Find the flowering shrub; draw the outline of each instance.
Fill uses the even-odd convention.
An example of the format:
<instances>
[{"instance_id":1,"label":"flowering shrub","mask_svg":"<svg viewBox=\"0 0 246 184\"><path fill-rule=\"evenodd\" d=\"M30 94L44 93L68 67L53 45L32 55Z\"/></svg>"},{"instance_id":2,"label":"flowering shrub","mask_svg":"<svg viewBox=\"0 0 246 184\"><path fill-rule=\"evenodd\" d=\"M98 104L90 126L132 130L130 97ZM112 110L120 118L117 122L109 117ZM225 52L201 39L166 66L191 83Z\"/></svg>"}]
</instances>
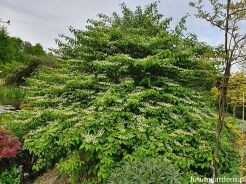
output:
<instances>
[{"instance_id":1,"label":"flowering shrub","mask_svg":"<svg viewBox=\"0 0 246 184\"><path fill-rule=\"evenodd\" d=\"M156 4L152 4L144 10L139 8L134 12L122 5L122 17L116 14L111 17L103 16L97 21L91 20L85 31L71 29L76 39L66 37L66 42L58 41L59 48L56 52L64 58L76 58L58 62L56 68L52 68L43 66L37 74L28 80L26 100L31 106L30 110L21 110L12 116L6 126L22 138L24 143L23 148L36 158L33 169L38 170L55 167L63 174L70 176L71 182L75 182L82 174L92 178L97 177L97 182L106 182L113 168L122 166L126 161L137 160L143 155L152 157L161 156L166 158L183 173L189 172L198 175L206 176L210 174L211 151L213 146L215 114L206 91L213 83L215 69L212 61L203 57L203 53L207 51L209 47L197 41L194 36L184 37L179 31L183 26L183 21L176 29L171 31L169 27L170 19L165 19L158 13ZM231 165L238 162L234 147L230 145L224 149L219 162L223 167L222 173L230 173ZM223 137L222 146L227 142L227 137Z\"/></svg>"}]
</instances>

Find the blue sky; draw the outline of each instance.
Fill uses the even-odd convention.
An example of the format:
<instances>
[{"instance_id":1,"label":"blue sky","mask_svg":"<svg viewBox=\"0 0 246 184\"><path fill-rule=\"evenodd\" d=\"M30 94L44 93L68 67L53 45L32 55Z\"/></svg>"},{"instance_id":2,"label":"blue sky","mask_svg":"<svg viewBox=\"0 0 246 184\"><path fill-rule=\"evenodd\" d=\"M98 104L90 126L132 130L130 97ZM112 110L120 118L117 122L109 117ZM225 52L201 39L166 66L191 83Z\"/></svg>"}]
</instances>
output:
<instances>
[{"instance_id":1,"label":"blue sky","mask_svg":"<svg viewBox=\"0 0 246 184\"><path fill-rule=\"evenodd\" d=\"M54 39L59 37L57 35L62 33L69 34L68 27L71 26L78 28L84 28L85 25L88 18L96 18L97 14L100 13L111 15L113 11L119 12L120 10L119 4L125 2L127 6L133 9L138 5L144 6L154 1L152 0L78 0L10 0L1 0L0 9L0 17L6 20L10 19L12 23L8 28L10 35L19 37L33 43L41 43L46 49L52 47L56 46ZM219 31L215 28L211 28L209 24L192 16L188 18L187 25L188 31L197 34L200 41L206 42L212 45L222 43L223 37L223 33ZM159 11L167 17L174 17L174 24L182 17L188 13L192 15L194 11L188 4L188 0L161 0L159 4Z\"/></svg>"}]
</instances>

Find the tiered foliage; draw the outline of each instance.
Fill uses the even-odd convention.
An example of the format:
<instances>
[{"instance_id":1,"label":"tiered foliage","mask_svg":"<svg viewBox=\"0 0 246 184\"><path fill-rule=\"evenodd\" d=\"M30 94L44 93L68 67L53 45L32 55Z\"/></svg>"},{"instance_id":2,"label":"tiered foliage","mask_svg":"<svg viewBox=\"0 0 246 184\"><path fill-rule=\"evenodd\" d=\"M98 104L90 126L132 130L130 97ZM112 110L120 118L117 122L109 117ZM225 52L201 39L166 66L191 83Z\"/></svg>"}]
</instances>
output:
<instances>
[{"instance_id":1,"label":"tiered foliage","mask_svg":"<svg viewBox=\"0 0 246 184\"><path fill-rule=\"evenodd\" d=\"M61 62L52 67L45 67L34 77L28 81L27 100L30 104L33 110L20 110L6 126L11 129L23 140L25 149L35 156L35 164L33 168L37 170L56 166L60 172L70 176L72 181L76 181L81 173L85 175L96 175L99 181L106 181L113 169L128 160L140 160L145 156L155 157L161 155L168 159L185 173L189 181L188 173L208 175L210 170L211 150L214 131L213 127L214 115L207 96L200 89L206 90L210 88L215 71L212 62L206 59L206 55L212 49L196 41L194 36L185 37L181 34L184 27L184 19L174 31L169 29L170 19L163 19L157 10L156 4L152 4L143 11L139 6L134 13L123 5L122 9L123 17L116 14L111 17L101 15L98 21L91 21L86 31L70 30L75 34L76 39L66 37L66 42L59 41L60 49L56 51L64 58L76 58ZM222 173L231 173L232 164L236 164L237 160L232 146L227 146L221 158L220 163L223 167ZM223 141L228 141L224 136Z\"/></svg>"}]
</instances>

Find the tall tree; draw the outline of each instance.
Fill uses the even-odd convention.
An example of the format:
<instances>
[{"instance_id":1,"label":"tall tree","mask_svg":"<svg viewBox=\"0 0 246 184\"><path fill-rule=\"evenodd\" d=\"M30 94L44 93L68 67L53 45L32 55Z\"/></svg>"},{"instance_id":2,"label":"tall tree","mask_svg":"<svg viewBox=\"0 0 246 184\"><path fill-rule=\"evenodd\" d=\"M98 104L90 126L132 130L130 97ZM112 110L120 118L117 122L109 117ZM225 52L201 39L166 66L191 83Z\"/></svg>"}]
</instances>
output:
<instances>
[{"instance_id":1,"label":"tall tree","mask_svg":"<svg viewBox=\"0 0 246 184\"><path fill-rule=\"evenodd\" d=\"M9 38L6 27L0 27L0 63L5 63L10 60L11 60L13 50L10 44L9 43Z\"/></svg>"},{"instance_id":2,"label":"tall tree","mask_svg":"<svg viewBox=\"0 0 246 184\"><path fill-rule=\"evenodd\" d=\"M203 0L189 2L191 6L197 9L196 17L203 19L209 22L213 26L218 28L224 32L224 52L223 57L224 62L223 77L221 87L221 96L219 104L219 112L216 133L216 143L213 153L211 165L212 174L213 178L217 176L217 163L218 155L220 150L222 130L224 126L224 120L226 116L226 105L228 85L229 80L231 73L231 69L232 65L241 62L245 61L246 54L245 52L246 38L246 34L240 31L240 25L246 18L246 7L245 9L246 1L244 0L236 1L232 2L232 0L227 0L225 4L220 2L219 0L209 0L209 2L212 7L211 11L207 11L203 4Z\"/></svg>"},{"instance_id":3,"label":"tall tree","mask_svg":"<svg viewBox=\"0 0 246 184\"><path fill-rule=\"evenodd\" d=\"M32 45L30 42L25 42L23 41L19 38L9 36L8 31L7 33L7 28L3 26L0 26L0 65L1 63L4 64L9 63L13 61L23 62L27 61L30 56L43 56L46 54L41 44Z\"/></svg>"}]
</instances>

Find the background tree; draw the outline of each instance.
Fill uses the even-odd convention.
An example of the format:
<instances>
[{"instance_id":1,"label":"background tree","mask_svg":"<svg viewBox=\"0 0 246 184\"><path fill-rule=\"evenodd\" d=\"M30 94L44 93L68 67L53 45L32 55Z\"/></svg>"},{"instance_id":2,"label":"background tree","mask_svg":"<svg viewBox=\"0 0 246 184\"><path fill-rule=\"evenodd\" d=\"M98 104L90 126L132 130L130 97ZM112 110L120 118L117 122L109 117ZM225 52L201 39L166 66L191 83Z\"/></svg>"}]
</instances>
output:
<instances>
[{"instance_id":1,"label":"background tree","mask_svg":"<svg viewBox=\"0 0 246 184\"><path fill-rule=\"evenodd\" d=\"M210 12L205 9L203 5L203 0L199 0L196 2L190 2L191 6L197 9L198 13L197 12L196 17L203 19L209 22L213 26L218 28L224 32L224 60L223 67L224 65L223 77L221 87L221 96L219 104L219 111L217 127L216 134L216 145L213 152L213 158L211 163L212 175L215 178L217 174L217 157L220 151L221 139L222 130L224 126L224 122L226 115L226 105L228 85L229 80L231 73L231 69L232 65L240 62L245 61L246 54L245 51L246 38L246 34L240 32L240 23L246 19L246 12L245 5L246 1L242 0L234 2L231 0L227 0L225 4L222 3L218 0L209 0L212 9Z\"/></svg>"},{"instance_id":2,"label":"background tree","mask_svg":"<svg viewBox=\"0 0 246 184\"><path fill-rule=\"evenodd\" d=\"M23 41L19 38L9 36L6 27L0 27L0 63L8 63L17 60L20 62L25 62L31 56L43 56L46 54L41 44L37 43L38 44L33 45L29 42L25 42Z\"/></svg>"},{"instance_id":3,"label":"background tree","mask_svg":"<svg viewBox=\"0 0 246 184\"><path fill-rule=\"evenodd\" d=\"M44 56L47 54L46 53L41 45L39 44L32 45L30 42L25 42L19 38L9 36L7 30L7 28L2 26L1 28L0 26L0 78L4 77L8 74L15 68L17 68L23 65L27 64L32 56Z\"/></svg>"},{"instance_id":4,"label":"background tree","mask_svg":"<svg viewBox=\"0 0 246 184\"><path fill-rule=\"evenodd\" d=\"M231 105L232 105L233 111L233 116L235 120L236 114L236 107L238 106L242 106L243 100L243 94L245 94L246 96L246 81L245 76L243 72L238 72L233 75L232 76L229 81L228 86L228 99Z\"/></svg>"},{"instance_id":5,"label":"background tree","mask_svg":"<svg viewBox=\"0 0 246 184\"><path fill-rule=\"evenodd\" d=\"M37 43L38 44L33 45L29 42L24 42L23 47L23 51L28 54L34 56L44 56L45 54L45 52L41 44Z\"/></svg>"},{"instance_id":6,"label":"background tree","mask_svg":"<svg viewBox=\"0 0 246 184\"><path fill-rule=\"evenodd\" d=\"M0 27L0 62L5 63L6 63L12 59L13 55L12 56L13 50L13 48L10 43L9 37L7 31L8 30L4 27Z\"/></svg>"}]
</instances>

